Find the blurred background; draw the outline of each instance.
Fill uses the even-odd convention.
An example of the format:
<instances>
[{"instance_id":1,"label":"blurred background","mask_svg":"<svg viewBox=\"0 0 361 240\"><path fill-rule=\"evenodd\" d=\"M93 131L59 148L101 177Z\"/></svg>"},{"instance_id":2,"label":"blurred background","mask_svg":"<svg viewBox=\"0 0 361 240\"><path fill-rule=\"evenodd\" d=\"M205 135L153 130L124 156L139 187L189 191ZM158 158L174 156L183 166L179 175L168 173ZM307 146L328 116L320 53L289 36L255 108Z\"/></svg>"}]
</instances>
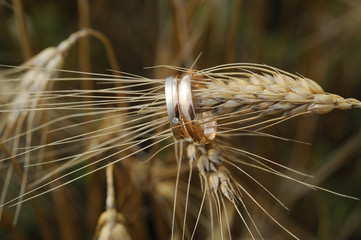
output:
<instances>
[{"instance_id":1,"label":"blurred background","mask_svg":"<svg viewBox=\"0 0 361 240\"><path fill-rule=\"evenodd\" d=\"M0 64L17 65L47 47L56 45L82 27L90 27L104 33L112 43L122 71L152 78L164 78L173 73L168 69L160 68L144 69L149 67L163 64L189 68L201 53L195 68L200 69L226 63L240 62L262 63L310 78L318 83L327 91L346 97L361 98L361 2L357 0L269 0L265 1L257 0L197 0L193 1L171 0L130 1L118 0L94 0L62 1L40 0L0 0ZM273 127L267 132L283 137L311 143L311 145L260 138L239 141L240 147L315 176L311 182L327 189L361 198L361 110L344 111L334 111L326 115L301 117ZM320 191L312 191L271 176L264 176L269 188L289 207L290 211L279 210L293 232L308 239L361 239L361 202L351 200ZM82 203L90 202L87 198L92 192L92 184L104 185L104 176L97 183L93 180L68 186L69 196L75 204L73 223L80 224L80 228L68 228L59 226L59 215L46 214L47 219L56 226L50 233L54 239L90 239L94 233L97 217L90 218ZM97 40L83 41L68 56L64 69L108 73L109 66L104 47ZM24 208L17 227L13 227L3 217L0 229L0 239L38 239L43 237L32 217L32 210L30 206ZM289 239L290 236L273 233L281 230L276 227L269 228L261 223L262 228L274 239ZM17 11L22 4L26 35L19 28ZM155 234L146 234L145 239L161 239ZM94 215L98 217L102 207L100 202ZM88 43L91 51L85 50ZM272 202L266 206L272 209ZM50 205L44 205L45 211Z\"/></svg>"}]
</instances>

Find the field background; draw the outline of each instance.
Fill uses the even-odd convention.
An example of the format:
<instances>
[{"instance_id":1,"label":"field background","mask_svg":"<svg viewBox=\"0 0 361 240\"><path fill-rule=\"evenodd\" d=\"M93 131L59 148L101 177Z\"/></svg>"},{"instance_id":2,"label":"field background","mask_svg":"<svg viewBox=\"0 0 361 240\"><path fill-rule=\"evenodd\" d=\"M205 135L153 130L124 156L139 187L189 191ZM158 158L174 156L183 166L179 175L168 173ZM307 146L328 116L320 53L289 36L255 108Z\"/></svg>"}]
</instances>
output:
<instances>
[{"instance_id":1,"label":"field background","mask_svg":"<svg viewBox=\"0 0 361 240\"><path fill-rule=\"evenodd\" d=\"M262 63L313 79L327 91L346 97L361 98L361 2L356 0L308 0L283 1L279 0L207 1L203 0L189 1L174 0L142 1L89 0L89 19L78 8L87 1L64 1L26 0L22 1L28 33L27 38L21 37L15 23L15 8L12 1L2 0L0 4L0 64L18 65L31 56L50 46L55 46L82 26L88 26L105 34L112 43L122 71L153 78L164 78L173 72L166 69L144 69L148 67L163 64L190 67L201 52L195 68L200 69L226 63L239 62ZM240 140L239 144L251 151L302 171L315 175L313 182L328 189L361 198L361 110L336 111L325 115L300 117L274 127L267 132L280 136L312 143L308 145L265 139ZM310 191L269 176L264 177L270 188L290 209L286 221L298 235L318 239L361 239L361 202L350 200L319 191ZM54 239L89 239L94 233L97 217L102 209L102 199L97 203L88 199L93 194L102 194L104 190L95 191L92 185L99 185L97 189L104 187L104 176L100 173L89 180L78 182L66 188L72 203L71 216L65 216L48 213L46 218L55 226L49 230ZM106 72L109 67L103 46L96 40L91 39L89 57L85 41L80 43L84 49L74 48L67 58L64 69ZM33 218L33 212L30 206L25 205L17 226L12 228L6 218L1 220L0 239L38 239L43 237ZM81 227L63 227L59 224L62 218L70 219ZM46 202L43 211L47 210L56 197L54 193ZM158 237L153 233L147 234L149 239ZM91 203L97 206L90 215ZM274 227L268 231L282 231Z\"/></svg>"}]
</instances>

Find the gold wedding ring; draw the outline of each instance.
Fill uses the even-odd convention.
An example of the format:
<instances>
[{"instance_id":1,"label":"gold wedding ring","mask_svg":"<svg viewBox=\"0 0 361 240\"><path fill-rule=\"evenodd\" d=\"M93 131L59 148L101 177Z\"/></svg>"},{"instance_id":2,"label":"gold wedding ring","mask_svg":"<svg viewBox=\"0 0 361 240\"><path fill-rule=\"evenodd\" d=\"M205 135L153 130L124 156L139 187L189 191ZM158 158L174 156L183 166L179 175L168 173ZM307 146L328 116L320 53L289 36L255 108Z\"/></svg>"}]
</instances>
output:
<instances>
[{"instance_id":1,"label":"gold wedding ring","mask_svg":"<svg viewBox=\"0 0 361 240\"><path fill-rule=\"evenodd\" d=\"M198 122L196 113L194 108L192 96L192 74L184 74L180 76L172 76L167 78L165 82L165 92L168 115L172 131L175 138L179 140L191 138L195 142L201 144L209 143L211 141L215 138L217 129L217 121L210 119L211 113L209 112L203 112L202 115L204 122L202 125Z\"/></svg>"}]
</instances>

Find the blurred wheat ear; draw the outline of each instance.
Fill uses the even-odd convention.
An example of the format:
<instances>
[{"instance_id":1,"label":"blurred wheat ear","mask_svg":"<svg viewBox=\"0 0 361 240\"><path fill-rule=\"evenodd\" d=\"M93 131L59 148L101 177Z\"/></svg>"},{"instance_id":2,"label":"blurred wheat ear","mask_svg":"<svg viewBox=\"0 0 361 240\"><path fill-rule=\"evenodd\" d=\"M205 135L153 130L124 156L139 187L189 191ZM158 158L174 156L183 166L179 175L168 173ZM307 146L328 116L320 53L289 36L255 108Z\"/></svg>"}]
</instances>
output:
<instances>
[{"instance_id":1,"label":"blurred wheat ear","mask_svg":"<svg viewBox=\"0 0 361 240\"><path fill-rule=\"evenodd\" d=\"M95 239L100 240L107 240L118 239L131 240L130 236L125 226L124 227L125 219L121 214L117 212L115 205L116 201L115 200L115 196L113 176L113 165L109 165L106 169L107 190L106 207L106 211L102 213L100 217L99 217L97 229Z\"/></svg>"},{"instance_id":2,"label":"blurred wheat ear","mask_svg":"<svg viewBox=\"0 0 361 240\"><path fill-rule=\"evenodd\" d=\"M108 39L101 33L91 29L86 29L74 33L56 47L49 47L28 60L20 66L11 68L0 72L0 78L3 86L2 90L1 119L0 123L1 131L1 148L4 154L1 164L6 170L6 174L3 179L0 201L0 216L2 216L4 202L12 198L8 196L9 188L14 189L16 184L19 184L18 203L14 214L13 223L15 225L20 214L22 197L24 193L31 190L28 177L38 177L42 166L40 164L35 168L30 168L31 165L36 165L43 162L44 157L51 159L52 152L56 151L53 147L45 145L49 137L47 133L49 125L46 120L53 117L46 110L48 102L57 98L53 92L53 87L70 49L75 45L78 40L86 36L90 35L101 40L105 46L108 53L111 65L115 70L118 69L117 63L111 46ZM50 229L36 201L32 200L31 202L35 210L37 218L45 239L51 239ZM41 148L37 156L32 153L38 146L47 146ZM19 181L12 175L15 170Z\"/></svg>"}]
</instances>

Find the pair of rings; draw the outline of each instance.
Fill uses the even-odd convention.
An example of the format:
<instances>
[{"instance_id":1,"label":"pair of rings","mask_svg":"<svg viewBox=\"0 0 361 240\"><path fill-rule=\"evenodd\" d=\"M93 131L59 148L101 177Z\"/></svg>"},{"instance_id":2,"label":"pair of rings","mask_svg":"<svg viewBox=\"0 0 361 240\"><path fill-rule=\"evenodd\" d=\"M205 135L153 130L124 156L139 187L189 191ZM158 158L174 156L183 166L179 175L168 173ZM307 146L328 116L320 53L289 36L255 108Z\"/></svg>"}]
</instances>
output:
<instances>
[{"instance_id":1,"label":"pair of rings","mask_svg":"<svg viewBox=\"0 0 361 240\"><path fill-rule=\"evenodd\" d=\"M184 74L180 76L171 76L165 79L165 92L168 115L171 127L174 137L178 140L188 139L191 138L195 142L201 144L207 144L215 138L217 129L217 120L210 120L211 112L203 112L202 115L205 121L202 125L198 122L193 103L192 96L191 82L192 78L192 74Z\"/></svg>"}]
</instances>

